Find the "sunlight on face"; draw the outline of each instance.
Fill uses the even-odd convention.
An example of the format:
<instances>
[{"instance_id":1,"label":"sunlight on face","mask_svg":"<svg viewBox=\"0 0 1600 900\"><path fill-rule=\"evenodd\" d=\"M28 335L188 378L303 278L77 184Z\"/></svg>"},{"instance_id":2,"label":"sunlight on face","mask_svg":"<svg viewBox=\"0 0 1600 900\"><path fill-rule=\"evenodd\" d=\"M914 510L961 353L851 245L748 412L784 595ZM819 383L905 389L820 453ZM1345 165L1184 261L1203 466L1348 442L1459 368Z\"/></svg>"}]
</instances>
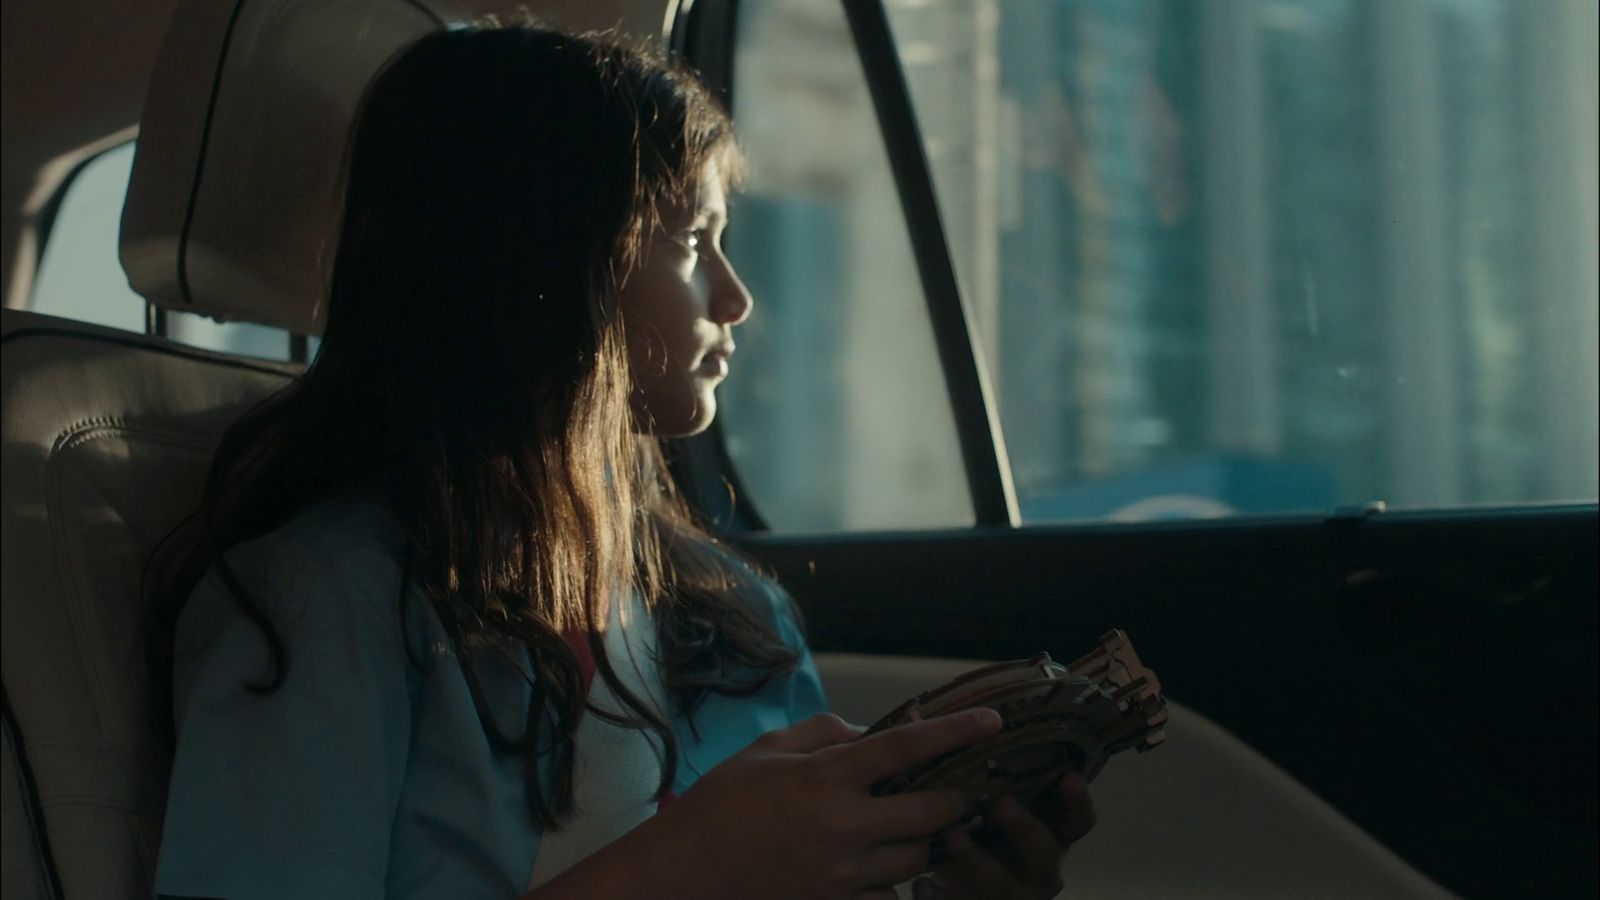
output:
<instances>
[{"instance_id":1,"label":"sunlight on face","mask_svg":"<svg viewBox=\"0 0 1600 900\"><path fill-rule=\"evenodd\" d=\"M660 230L649 240L644 261L623 286L619 305L627 337L629 364L634 388L632 407L639 431L662 437L688 436L706 429L716 413L715 387L727 376L734 347L732 328L747 319L754 302L719 246L727 220L726 198L720 169L712 162L702 174L699 190L684 207L664 210Z\"/></svg>"}]
</instances>

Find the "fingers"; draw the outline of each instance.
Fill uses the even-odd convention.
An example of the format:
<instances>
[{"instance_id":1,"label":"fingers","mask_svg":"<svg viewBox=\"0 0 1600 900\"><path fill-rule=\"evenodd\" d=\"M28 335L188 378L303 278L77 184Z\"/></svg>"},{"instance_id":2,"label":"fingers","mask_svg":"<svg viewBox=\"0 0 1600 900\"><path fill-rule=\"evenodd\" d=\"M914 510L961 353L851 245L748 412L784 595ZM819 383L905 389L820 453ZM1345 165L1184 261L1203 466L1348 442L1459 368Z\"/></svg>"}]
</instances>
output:
<instances>
[{"instance_id":1,"label":"fingers","mask_svg":"<svg viewBox=\"0 0 1600 900\"><path fill-rule=\"evenodd\" d=\"M871 840L883 842L933 835L971 815L975 810L975 803L966 793L955 789L916 791L894 796L872 799L863 816L862 826L866 836Z\"/></svg>"},{"instance_id":2,"label":"fingers","mask_svg":"<svg viewBox=\"0 0 1600 900\"><path fill-rule=\"evenodd\" d=\"M1056 896L1061 890L1060 862L1064 851L1047 826L1013 798L1003 798L992 805L985 818L999 840L993 849L978 844L966 828L954 828L945 835L945 843L951 858L935 872L935 878L928 886L914 889L923 897L1043 898Z\"/></svg>"},{"instance_id":3,"label":"fingers","mask_svg":"<svg viewBox=\"0 0 1600 900\"><path fill-rule=\"evenodd\" d=\"M929 869L930 843L924 840L881 845L868 851L863 868L863 881L872 884L894 884L909 880Z\"/></svg>"},{"instance_id":4,"label":"fingers","mask_svg":"<svg viewBox=\"0 0 1600 900\"><path fill-rule=\"evenodd\" d=\"M1080 773L1073 772L1065 776L1060 783L1058 792L1060 803L1059 811L1049 818L1048 823L1055 837L1063 847L1069 846L1089 833L1093 828L1097 819L1091 795L1088 791L1086 782Z\"/></svg>"},{"instance_id":5,"label":"fingers","mask_svg":"<svg viewBox=\"0 0 1600 900\"><path fill-rule=\"evenodd\" d=\"M770 732L762 736L757 742L772 750L796 754L811 753L838 744L853 741L865 729L860 726L851 725L837 715L826 713L810 717L788 727Z\"/></svg>"},{"instance_id":6,"label":"fingers","mask_svg":"<svg viewBox=\"0 0 1600 900\"><path fill-rule=\"evenodd\" d=\"M1059 891L1060 862L1065 849L1044 822L1030 813L1013 797L1005 797L994 803L986 816L1005 836L1005 861L1015 876L1025 883Z\"/></svg>"},{"instance_id":7,"label":"fingers","mask_svg":"<svg viewBox=\"0 0 1600 900\"><path fill-rule=\"evenodd\" d=\"M937 874L946 885L948 894L963 897L1022 897L1029 896L1023 882L998 860L975 843L965 829L956 828L946 834L946 846L951 855L951 860L939 869Z\"/></svg>"},{"instance_id":8,"label":"fingers","mask_svg":"<svg viewBox=\"0 0 1600 900\"><path fill-rule=\"evenodd\" d=\"M895 727L861 739L847 747L835 748L847 782L860 786L866 786L998 732L1001 726L1000 715L991 709L981 708Z\"/></svg>"}]
</instances>

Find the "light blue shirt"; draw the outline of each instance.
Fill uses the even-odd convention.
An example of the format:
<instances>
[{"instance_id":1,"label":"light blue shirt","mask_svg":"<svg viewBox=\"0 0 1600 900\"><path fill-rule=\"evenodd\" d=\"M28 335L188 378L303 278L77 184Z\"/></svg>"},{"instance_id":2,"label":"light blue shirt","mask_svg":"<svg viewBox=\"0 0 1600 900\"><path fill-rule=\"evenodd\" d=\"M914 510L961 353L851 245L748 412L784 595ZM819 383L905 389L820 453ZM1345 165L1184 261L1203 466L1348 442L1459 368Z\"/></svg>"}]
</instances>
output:
<instances>
[{"instance_id":1,"label":"light blue shirt","mask_svg":"<svg viewBox=\"0 0 1600 900\"><path fill-rule=\"evenodd\" d=\"M408 639L423 668L411 665L399 622L401 530L380 506L362 500L313 506L280 531L230 550L227 558L278 627L289 656L285 679L278 691L258 697L241 686L271 673L266 640L211 571L198 585L178 622L174 687L177 742L156 882L158 894L250 900L257 898L514 898L629 830L654 811L653 792L661 770L646 732L619 729L587 714L578 734L577 816L547 840L526 806L521 759L491 749L445 631L417 587L406 597ZM815 667L779 590L773 586L759 611L804 658L796 671L746 698L712 694L694 714L699 740L680 716L672 715L681 755L673 784L677 793L760 735L826 709ZM662 702L652 626L635 604L614 604L606 654L631 687ZM488 702L509 736L522 735L531 687L506 666L477 668ZM590 699L606 707L609 694L597 676Z\"/></svg>"}]
</instances>

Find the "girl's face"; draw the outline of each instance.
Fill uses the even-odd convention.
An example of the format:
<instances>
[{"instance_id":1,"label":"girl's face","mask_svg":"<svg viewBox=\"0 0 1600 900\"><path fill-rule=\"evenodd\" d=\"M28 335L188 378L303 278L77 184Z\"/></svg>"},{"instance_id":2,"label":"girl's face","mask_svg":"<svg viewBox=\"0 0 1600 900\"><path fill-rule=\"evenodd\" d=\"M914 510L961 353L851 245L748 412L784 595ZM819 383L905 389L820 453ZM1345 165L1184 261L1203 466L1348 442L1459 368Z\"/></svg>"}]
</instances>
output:
<instances>
[{"instance_id":1,"label":"girl's face","mask_svg":"<svg viewBox=\"0 0 1600 900\"><path fill-rule=\"evenodd\" d=\"M649 240L642 265L628 279L621 292L620 308L626 333L630 371L634 387L632 406L637 427L657 437L694 435L709 426L716 412L715 387L727 376L734 347L731 330L749 316L754 301L719 247L727 219L725 192L719 170L713 163L703 175L698 193L685 207L663 210L661 230Z\"/></svg>"}]
</instances>

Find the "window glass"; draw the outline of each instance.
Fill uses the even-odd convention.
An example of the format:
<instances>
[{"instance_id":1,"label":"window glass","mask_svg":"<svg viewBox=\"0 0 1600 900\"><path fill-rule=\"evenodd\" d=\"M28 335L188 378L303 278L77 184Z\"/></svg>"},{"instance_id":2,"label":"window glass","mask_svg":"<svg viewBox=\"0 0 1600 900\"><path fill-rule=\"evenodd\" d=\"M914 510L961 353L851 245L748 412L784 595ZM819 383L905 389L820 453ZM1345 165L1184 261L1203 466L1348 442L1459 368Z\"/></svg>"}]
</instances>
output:
<instances>
[{"instance_id":1,"label":"window glass","mask_svg":"<svg viewBox=\"0 0 1600 900\"><path fill-rule=\"evenodd\" d=\"M972 524L973 514L947 393L904 220L862 72L838 0L756 0L739 5L734 110L751 164L746 184L732 202L726 248L756 300L752 318L735 334L739 345L733 376L718 390L729 450L757 507L775 530L808 530L916 528Z\"/></svg>"},{"instance_id":2,"label":"window glass","mask_svg":"<svg viewBox=\"0 0 1600 900\"><path fill-rule=\"evenodd\" d=\"M991 369L1024 519L1148 519L1316 509L1384 499L1394 509L1595 499L1597 493L1596 26L1593 0L1126 0L887 0L891 21L927 145L957 271Z\"/></svg>"},{"instance_id":3,"label":"window glass","mask_svg":"<svg viewBox=\"0 0 1600 900\"><path fill-rule=\"evenodd\" d=\"M86 164L67 186L45 244L32 289L30 308L37 312L137 332L145 331L146 302L129 287L118 257L118 237L123 204L132 168L135 144L131 142L102 153ZM205 349L269 359L288 358L288 334L280 329L246 323L219 323L202 316L172 311L168 316L168 335L174 340Z\"/></svg>"}]
</instances>

